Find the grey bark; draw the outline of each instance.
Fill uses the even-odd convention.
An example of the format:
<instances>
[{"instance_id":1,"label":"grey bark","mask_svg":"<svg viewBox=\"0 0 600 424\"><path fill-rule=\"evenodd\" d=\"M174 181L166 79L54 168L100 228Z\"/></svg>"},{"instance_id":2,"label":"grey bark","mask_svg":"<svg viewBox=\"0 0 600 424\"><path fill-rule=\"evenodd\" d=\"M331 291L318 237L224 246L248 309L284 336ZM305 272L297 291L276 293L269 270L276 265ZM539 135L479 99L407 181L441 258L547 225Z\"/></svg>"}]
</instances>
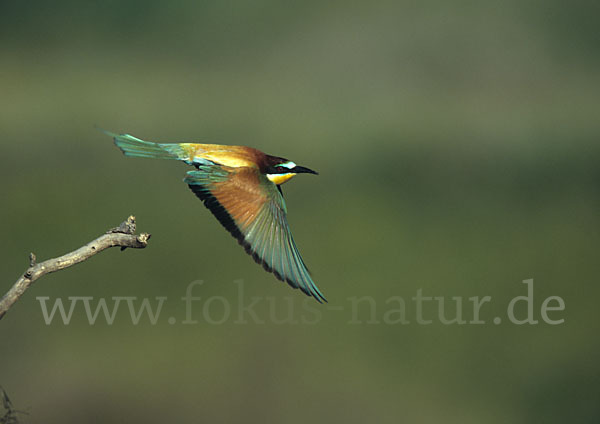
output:
<instances>
[{"instance_id":1,"label":"grey bark","mask_svg":"<svg viewBox=\"0 0 600 424\"><path fill-rule=\"evenodd\" d=\"M73 251L62 256L44 261L40 263L36 263L36 257L32 252L30 255L30 266L20 277L12 287L0 300L0 320L4 316L9 309L13 306L30 286L38 279L46 274L64 269L84 261L107 248L119 246L123 250L128 247L133 248L145 248L151 235L147 233L135 234L136 225L134 216L131 216L118 227L108 231L108 232L83 246Z\"/></svg>"}]
</instances>

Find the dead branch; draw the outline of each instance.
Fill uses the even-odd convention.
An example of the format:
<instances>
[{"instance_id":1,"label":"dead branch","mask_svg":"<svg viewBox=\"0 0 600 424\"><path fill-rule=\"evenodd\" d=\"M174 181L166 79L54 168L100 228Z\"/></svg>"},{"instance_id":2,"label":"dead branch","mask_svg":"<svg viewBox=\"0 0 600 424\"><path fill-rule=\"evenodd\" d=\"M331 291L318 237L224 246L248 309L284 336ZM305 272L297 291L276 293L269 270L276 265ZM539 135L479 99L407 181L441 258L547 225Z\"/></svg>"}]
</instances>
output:
<instances>
[{"instance_id":1,"label":"dead branch","mask_svg":"<svg viewBox=\"0 0 600 424\"><path fill-rule=\"evenodd\" d=\"M118 227L108 231L108 232L74 251L66 254L57 258L50 259L40 263L36 263L36 257L32 252L30 255L30 266L5 295L0 300L0 320L12 306L34 282L44 275L50 273L64 269L86 260L96 254L108 248L119 246L123 250L128 247L133 248L145 248L151 235L147 233L135 234L136 226L134 216L131 216Z\"/></svg>"}]
</instances>

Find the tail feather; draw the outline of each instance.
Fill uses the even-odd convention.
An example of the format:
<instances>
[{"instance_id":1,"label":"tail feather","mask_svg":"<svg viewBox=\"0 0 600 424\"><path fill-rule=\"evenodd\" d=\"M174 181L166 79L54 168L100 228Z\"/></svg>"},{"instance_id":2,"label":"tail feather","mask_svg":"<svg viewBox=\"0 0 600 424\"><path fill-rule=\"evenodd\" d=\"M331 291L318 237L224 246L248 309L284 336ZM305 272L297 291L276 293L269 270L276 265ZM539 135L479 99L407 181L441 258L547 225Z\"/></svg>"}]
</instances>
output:
<instances>
[{"instance_id":1,"label":"tail feather","mask_svg":"<svg viewBox=\"0 0 600 424\"><path fill-rule=\"evenodd\" d=\"M115 144L126 156L135 157L157 158L164 159L180 159L184 156L184 152L180 145L175 143L156 143L142 140L128 134L117 134L106 131L104 131L105 133L113 138Z\"/></svg>"}]
</instances>

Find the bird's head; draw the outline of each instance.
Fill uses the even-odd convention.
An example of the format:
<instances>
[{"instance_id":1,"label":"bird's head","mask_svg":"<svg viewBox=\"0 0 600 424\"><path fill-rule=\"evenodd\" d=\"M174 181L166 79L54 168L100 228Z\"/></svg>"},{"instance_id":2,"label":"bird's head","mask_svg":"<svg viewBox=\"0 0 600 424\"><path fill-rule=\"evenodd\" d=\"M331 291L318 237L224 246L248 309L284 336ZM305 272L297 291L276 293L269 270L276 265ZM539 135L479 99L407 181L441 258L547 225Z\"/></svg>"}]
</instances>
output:
<instances>
[{"instance_id":1,"label":"bird's head","mask_svg":"<svg viewBox=\"0 0 600 424\"><path fill-rule=\"evenodd\" d=\"M283 158L271 156L266 156L267 164L265 171L267 178L276 185L280 185L286 182L299 173L319 174L317 172L305 167L296 165L293 161Z\"/></svg>"}]
</instances>

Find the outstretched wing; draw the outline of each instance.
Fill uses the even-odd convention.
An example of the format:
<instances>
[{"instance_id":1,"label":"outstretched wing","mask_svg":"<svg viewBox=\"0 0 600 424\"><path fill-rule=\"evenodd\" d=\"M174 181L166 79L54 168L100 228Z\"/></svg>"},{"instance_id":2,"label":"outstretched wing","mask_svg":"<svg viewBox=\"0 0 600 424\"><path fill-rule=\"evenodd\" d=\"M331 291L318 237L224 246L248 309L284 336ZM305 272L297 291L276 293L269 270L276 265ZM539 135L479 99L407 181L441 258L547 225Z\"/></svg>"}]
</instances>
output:
<instances>
[{"instance_id":1,"label":"outstretched wing","mask_svg":"<svg viewBox=\"0 0 600 424\"><path fill-rule=\"evenodd\" d=\"M287 222L285 202L276 185L271 182L255 168L245 167L226 167L212 164L208 165L197 165L198 170L189 172L184 180L205 205L256 261L279 279L288 283L294 288L298 288L321 303L326 300L314 283L305 265L294 241Z\"/></svg>"}]
</instances>

